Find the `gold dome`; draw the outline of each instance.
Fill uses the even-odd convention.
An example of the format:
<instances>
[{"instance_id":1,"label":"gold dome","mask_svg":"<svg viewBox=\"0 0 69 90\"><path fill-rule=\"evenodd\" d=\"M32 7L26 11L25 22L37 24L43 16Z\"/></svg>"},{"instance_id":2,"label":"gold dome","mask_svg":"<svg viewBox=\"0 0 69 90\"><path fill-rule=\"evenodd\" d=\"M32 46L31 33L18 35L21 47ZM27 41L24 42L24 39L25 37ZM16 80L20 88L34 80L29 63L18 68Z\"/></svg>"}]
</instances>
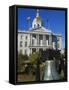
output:
<instances>
[{"instance_id":1,"label":"gold dome","mask_svg":"<svg viewBox=\"0 0 69 90\"><path fill-rule=\"evenodd\" d=\"M33 21L37 23L37 22L41 22L41 18L38 16L39 17L36 16Z\"/></svg>"},{"instance_id":2,"label":"gold dome","mask_svg":"<svg viewBox=\"0 0 69 90\"><path fill-rule=\"evenodd\" d=\"M36 18L35 16L34 21L39 22L41 22L41 19L39 15L39 10L37 8Z\"/></svg>"},{"instance_id":3,"label":"gold dome","mask_svg":"<svg viewBox=\"0 0 69 90\"><path fill-rule=\"evenodd\" d=\"M37 17L35 18L37 22L42 20L41 19L40 17L39 17Z\"/></svg>"},{"instance_id":4,"label":"gold dome","mask_svg":"<svg viewBox=\"0 0 69 90\"><path fill-rule=\"evenodd\" d=\"M32 25L33 29L35 27L39 27L37 26L41 27L42 22L40 17L39 14L39 10L37 10L36 16L33 20Z\"/></svg>"}]
</instances>

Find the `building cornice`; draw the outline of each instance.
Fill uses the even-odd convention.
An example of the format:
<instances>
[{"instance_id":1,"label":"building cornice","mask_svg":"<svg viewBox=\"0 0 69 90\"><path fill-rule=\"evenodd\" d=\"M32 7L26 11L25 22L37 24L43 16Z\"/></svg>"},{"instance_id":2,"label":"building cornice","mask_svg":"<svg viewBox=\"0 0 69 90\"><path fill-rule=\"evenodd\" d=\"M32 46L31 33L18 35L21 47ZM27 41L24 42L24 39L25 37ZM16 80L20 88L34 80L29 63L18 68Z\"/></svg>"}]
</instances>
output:
<instances>
[{"instance_id":1,"label":"building cornice","mask_svg":"<svg viewBox=\"0 0 69 90\"><path fill-rule=\"evenodd\" d=\"M19 33L22 34L39 34L48 35L52 35L62 37L62 35L60 34L55 34L51 32L43 32L31 31L18 31L18 35Z\"/></svg>"}]
</instances>

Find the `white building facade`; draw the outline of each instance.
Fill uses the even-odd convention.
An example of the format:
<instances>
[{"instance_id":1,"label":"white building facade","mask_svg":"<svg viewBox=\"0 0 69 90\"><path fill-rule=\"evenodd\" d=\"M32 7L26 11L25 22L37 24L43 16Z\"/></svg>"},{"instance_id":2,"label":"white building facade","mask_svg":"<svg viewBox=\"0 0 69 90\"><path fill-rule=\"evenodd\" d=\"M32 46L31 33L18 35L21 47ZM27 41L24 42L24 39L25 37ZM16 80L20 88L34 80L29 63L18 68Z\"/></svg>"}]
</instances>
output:
<instances>
[{"instance_id":1,"label":"white building facade","mask_svg":"<svg viewBox=\"0 0 69 90\"><path fill-rule=\"evenodd\" d=\"M61 42L62 44L61 40L62 38L61 34L55 34L50 30L49 30L42 26L42 22L40 17L39 14L39 10L37 10L36 16L33 20L32 24L32 28L26 31L24 30L22 31L18 30L18 52L20 52L20 51L24 54L30 55L31 54L34 52L39 52L41 50L46 50L47 48L51 48L61 50Z\"/></svg>"}]
</instances>

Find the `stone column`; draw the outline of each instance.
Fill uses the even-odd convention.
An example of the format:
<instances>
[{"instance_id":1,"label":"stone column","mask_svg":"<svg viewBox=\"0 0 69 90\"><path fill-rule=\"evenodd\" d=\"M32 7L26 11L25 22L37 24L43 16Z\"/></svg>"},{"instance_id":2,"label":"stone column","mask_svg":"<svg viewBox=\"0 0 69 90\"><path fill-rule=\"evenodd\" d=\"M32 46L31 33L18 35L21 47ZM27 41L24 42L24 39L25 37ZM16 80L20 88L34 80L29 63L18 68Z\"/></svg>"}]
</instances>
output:
<instances>
[{"instance_id":1,"label":"stone column","mask_svg":"<svg viewBox=\"0 0 69 90\"><path fill-rule=\"evenodd\" d=\"M39 52L39 48L36 48L36 52Z\"/></svg>"},{"instance_id":2,"label":"stone column","mask_svg":"<svg viewBox=\"0 0 69 90\"><path fill-rule=\"evenodd\" d=\"M30 54L32 54L32 48L30 48Z\"/></svg>"},{"instance_id":3,"label":"stone column","mask_svg":"<svg viewBox=\"0 0 69 90\"><path fill-rule=\"evenodd\" d=\"M39 34L36 35L37 41L37 46L39 46Z\"/></svg>"},{"instance_id":4,"label":"stone column","mask_svg":"<svg viewBox=\"0 0 69 90\"><path fill-rule=\"evenodd\" d=\"M46 34L45 36L45 47L46 45Z\"/></svg>"},{"instance_id":5,"label":"stone column","mask_svg":"<svg viewBox=\"0 0 69 90\"><path fill-rule=\"evenodd\" d=\"M49 45L52 46L52 35L49 35Z\"/></svg>"},{"instance_id":6,"label":"stone column","mask_svg":"<svg viewBox=\"0 0 69 90\"><path fill-rule=\"evenodd\" d=\"M32 34L30 34L30 44L32 47Z\"/></svg>"}]
</instances>

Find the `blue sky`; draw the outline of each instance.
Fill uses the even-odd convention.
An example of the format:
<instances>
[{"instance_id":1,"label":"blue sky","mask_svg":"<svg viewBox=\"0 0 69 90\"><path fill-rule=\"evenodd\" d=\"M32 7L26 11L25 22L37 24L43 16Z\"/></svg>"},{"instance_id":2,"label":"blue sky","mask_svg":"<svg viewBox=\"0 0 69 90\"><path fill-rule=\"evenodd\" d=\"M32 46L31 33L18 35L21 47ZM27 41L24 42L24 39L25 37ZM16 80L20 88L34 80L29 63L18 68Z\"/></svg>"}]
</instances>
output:
<instances>
[{"instance_id":1,"label":"blue sky","mask_svg":"<svg viewBox=\"0 0 69 90\"><path fill-rule=\"evenodd\" d=\"M52 32L59 34L59 32L62 36L62 48L66 47L65 46L65 11L57 10L53 10L43 9L39 9L39 14L43 23L43 25L46 29L47 28L51 29ZM30 17L30 27L32 27L32 22L34 18L36 15L36 9L34 9L28 8L30 9L24 8L18 8L18 30L27 30L28 28L27 16L28 17ZM48 18L48 22L47 24L47 20Z\"/></svg>"}]
</instances>

